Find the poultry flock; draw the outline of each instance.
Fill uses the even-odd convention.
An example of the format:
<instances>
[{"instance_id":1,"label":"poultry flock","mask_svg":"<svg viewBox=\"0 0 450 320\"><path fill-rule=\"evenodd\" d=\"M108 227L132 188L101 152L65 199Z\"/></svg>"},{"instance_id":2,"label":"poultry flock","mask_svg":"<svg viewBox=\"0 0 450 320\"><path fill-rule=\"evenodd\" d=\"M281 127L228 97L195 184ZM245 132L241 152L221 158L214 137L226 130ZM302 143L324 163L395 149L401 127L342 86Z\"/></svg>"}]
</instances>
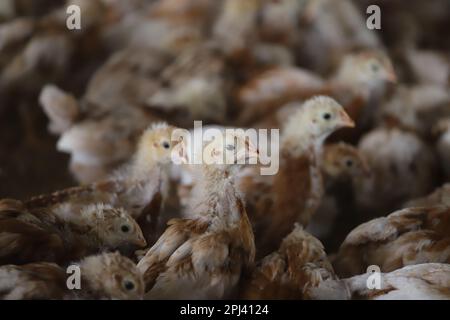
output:
<instances>
[{"instance_id":1,"label":"poultry flock","mask_svg":"<svg viewBox=\"0 0 450 320\"><path fill-rule=\"evenodd\" d=\"M2 124L0 227L0 298L10 299L450 299L450 33L450 2L446 0L427 1L305 0L101 0L37 1L1 0L0 11L0 117ZM231 135L225 128L279 128L279 171L273 175L260 175L261 164L241 163L259 157L259 147L237 131ZM216 128L236 143L225 147L211 140L208 164L191 165L187 140L173 138L178 129L192 130L195 120ZM38 192L14 196L5 177L10 167L40 160L39 174L21 180L23 185L38 184ZM381 6L382 30L370 30L366 25L366 9L371 3ZM82 29L66 29L67 6L80 5ZM66 268L74 264L81 269L81 290L68 290ZM369 265L380 267L381 287L370 289L367 284ZM34 146L22 152L14 151L16 138ZM55 149L69 158L41 158ZM38 131L45 113L48 133ZM218 161L225 155L235 160L224 165ZM14 131L11 121L21 123ZM58 162L68 167L59 171Z\"/></svg>"}]
</instances>

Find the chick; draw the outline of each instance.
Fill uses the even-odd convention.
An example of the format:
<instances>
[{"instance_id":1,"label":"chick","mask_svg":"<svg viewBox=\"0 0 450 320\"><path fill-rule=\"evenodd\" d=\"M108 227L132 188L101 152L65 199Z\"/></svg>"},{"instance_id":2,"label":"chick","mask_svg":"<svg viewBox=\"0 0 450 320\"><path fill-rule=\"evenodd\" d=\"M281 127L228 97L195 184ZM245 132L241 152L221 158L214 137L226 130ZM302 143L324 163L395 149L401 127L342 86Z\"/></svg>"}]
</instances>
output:
<instances>
[{"instance_id":1,"label":"chick","mask_svg":"<svg viewBox=\"0 0 450 320\"><path fill-rule=\"evenodd\" d=\"M365 134L359 143L358 148L367 159L373 173L370 179L361 179L356 181L355 196L358 210L364 214L366 220L378 216L385 215L399 208L406 200L422 196L431 191L436 184L436 161L434 153L424 141L412 133L393 128L380 127Z\"/></svg>"},{"instance_id":2,"label":"chick","mask_svg":"<svg viewBox=\"0 0 450 320\"><path fill-rule=\"evenodd\" d=\"M326 243L327 249L333 251L335 245L340 243L351 229L356 225L354 220L358 220L351 213L355 211L354 205L353 190L354 181L370 176L371 172L366 159L357 148L345 143L341 142L340 143L328 144L324 146L322 157L321 170L324 177L325 193L320 205L312 219L306 230Z\"/></svg>"},{"instance_id":3,"label":"chick","mask_svg":"<svg viewBox=\"0 0 450 320\"><path fill-rule=\"evenodd\" d=\"M363 49L376 49L381 47L381 42L375 31L367 29L366 19L355 3L349 0L336 1L328 0L307 0L304 8L301 13L301 19L305 22L302 26L302 34L301 49L299 53L301 61L305 61L312 69L322 74L329 72L342 57L342 56L356 48Z\"/></svg>"},{"instance_id":4,"label":"chick","mask_svg":"<svg viewBox=\"0 0 450 320\"><path fill-rule=\"evenodd\" d=\"M237 99L237 103L240 109L238 120L238 125L247 126L264 116L272 116L271 113L285 104L300 99L306 99L316 94L319 94L325 91L325 81L316 75L308 71L292 66L278 66L258 73L238 88L236 93Z\"/></svg>"},{"instance_id":5,"label":"chick","mask_svg":"<svg viewBox=\"0 0 450 320\"><path fill-rule=\"evenodd\" d=\"M69 289L69 276L63 268L55 264L42 262L18 266L14 265L8 265L0 266L0 298L4 300L57 299L55 300L78 299L142 299L144 288L142 276L133 262L117 253L104 253L104 254L87 257L75 264L80 269L80 289Z\"/></svg>"},{"instance_id":6,"label":"chick","mask_svg":"<svg viewBox=\"0 0 450 320\"><path fill-rule=\"evenodd\" d=\"M132 160L119 169L107 179L79 187L75 187L60 191L53 194L36 197L28 201L29 206L57 210L61 207L74 212L79 212L79 207L92 203L100 202L117 207L123 207L133 218L137 220L142 229L147 240L150 244L158 236L155 231L158 225L158 216L168 194L169 180L169 166L173 159L172 156L177 157L178 153L172 152L181 146L180 141L172 136L176 128L163 123L158 123L144 131L138 143L137 149Z\"/></svg>"},{"instance_id":7,"label":"chick","mask_svg":"<svg viewBox=\"0 0 450 320\"><path fill-rule=\"evenodd\" d=\"M257 155L253 146L234 134L228 134L231 139L226 139L225 145L220 139L216 139L203 148L203 154L207 162L201 165L202 171L202 182L193 193L197 195L198 205L191 214L191 218L171 220L166 230L156 243L138 263L138 268L144 275L144 280L146 284L146 299L220 299L230 297L236 288L242 272L253 263L255 252L253 232L245 210L241 196L234 184L234 171L236 165L248 159L254 159ZM231 160L224 163L223 158Z\"/></svg>"},{"instance_id":8,"label":"chick","mask_svg":"<svg viewBox=\"0 0 450 320\"><path fill-rule=\"evenodd\" d=\"M191 126L194 121L200 119L205 122L212 121L216 123L224 123L227 115L227 91L228 83L223 75L226 70L222 55L209 43L184 50L175 60L164 69L161 75L161 80L165 86L149 96L146 102L148 106L161 112L172 119L178 126L187 127Z\"/></svg>"},{"instance_id":9,"label":"chick","mask_svg":"<svg viewBox=\"0 0 450 320\"><path fill-rule=\"evenodd\" d=\"M362 224L349 233L341 246L333 264L338 275L342 277L346 277L364 273L369 265L378 265L382 272L389 272L403 267L403 266L428 262L450 263L450 211L449 207L442 206L440 207L420 207L403 209L395 212L386 217L377 218Z\"/></svg>"},{"instance_id":10,"label":"chick","mask_svg":"<svg viewBox=\"0 0 450 320\"><path fill-rule=\"evenodd\" d=\"M50 130L54 133L61 135L57 144L57 150L71 154L70 168L77 180L83 183L89 183L105 178L105 174L116 168L132 156L135 144L141 132L151 124L159 121L159 117L143 106L148 96L159 88L159 84L155 77L167 63L168 58L163 54L159 54L147 49L127 48L112 55L108 61L96 71L87 86L84 96L78 101L74 101L70 94L51 86L45 86L41 93L40 102L50 121Z\"/></svg>"},{"instance_id":11,"label":"chick","mask_svg":"<svg viewBox=\"0 0 450 320\"><path fill-rule=\"evenodd\" d=\"M144 247L146 243L141 230L131 216L122 209L100 204L87 205L79 207L79 212L73 212L73 207L61 205L57 208L37 208L26 202L5 199L0 201L0 264L21 264L40 261L46 261L62 263L82 258L88 254L92 254L106 250L118 249L125 253L129 250L138 247Z\"/></svg>"},{"instance_id":12,"label":"chick","mask_svg":"<svg viewBox=\"0 0 450 320\"><path fill-rule=\"evenodd\" d=\"M317 288L314 289L313 295L318 298L327 299L331 298L328 287L333 286L352 299L365 300L446 300L450 299L449 289L450 285L450 265L439 263L423 263L415 265L407 266L400 269L387 273L380 273L380 288L369 288L368 284L370 281L369 277L374 275L371 273L367 273L355 276L351 278L341 280L324 282Z\"/></svg>"},{"instance_id":13,"label":"chick","mask_svg":"<svg viewBox=\"0 0 450 320\"><path fill-rule=\"evenodd\" d=\"M373 114L378 106L378 101L384 94L384 88L387 82L396 82L396 77L391 62L386 55L378 51L364 51L344 56L336 73L326 80L314 73L297 67L275 67L253 76L239 88L236 94L240 112L238 122L244 126L258 121L265 117L273 117L273 113L289 102L306 99L318 94L331 95L345 107L351 118L364 123L372 120ZM289 116L289 113L284 113L284 116Z\"/></svg>"},{"instance_id":14,"label":"chick","mask_svg":"<svg viewBox=\"0 0 450 320\"><path fill-rule=\"evenodd\" d=\"M293 231L284 238L278 250L263 258L252 272L248 279L243 282L241 290L241 299L308 299L310 289L319 285L320 282L330 279L336 279L333 269L325 253L323 246L320 241L308 233L304 231L300 225L296 224Z\"/></svg>"},{"instance_id":15,"label":"chick","mask_svg":"<svg viewBox=\"0 0 450 320\"><path fill-rule=\"evenodd\" d=\"M323 193L322 176L320 170L320 160L323 142L332 132L341 128L354 126L353 122L338 103L330 97L320 96L309 100L301 105L297 106L298 110L285 125L281 135L279 157L279 171L273 175L260 175L257 167L247 168L240 174L238 184L244 195L247 209L255 231L256 245L258 249L258 254L264 255L274 250L282 239L291 229L294 223L298 222L304 226L308 224L320 203Z\"/></svg>"}]
</instances>

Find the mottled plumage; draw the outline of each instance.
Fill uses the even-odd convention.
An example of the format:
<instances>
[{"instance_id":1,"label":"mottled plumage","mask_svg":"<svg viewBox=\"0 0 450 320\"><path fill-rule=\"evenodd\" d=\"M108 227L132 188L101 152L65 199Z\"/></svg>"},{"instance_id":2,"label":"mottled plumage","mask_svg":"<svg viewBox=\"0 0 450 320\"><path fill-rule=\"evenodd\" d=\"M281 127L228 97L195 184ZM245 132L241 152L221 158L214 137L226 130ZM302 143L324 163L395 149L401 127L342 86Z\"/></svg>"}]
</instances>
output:
<instances>
[{"instance_id":1,"label":"mottled plumage","mask_svg":"<svg viewBox=\"0 0 450 320\"><path fill-rule=\"evenodd\" d=\"M274 175L261 176L257 168L246 168L239 176L238 184L245 197L246 207L255 232L256 245L258 249L258 255L264 256L277 248L280 242L292 228L295 222L300 222L303 226L307 225L320 202L323 190L320 162L322 144L325 138L334 131L340 128L353 125L352 121L337 102L327 97L316 97L306 102L302 105L297 105L297 111L284 126L280 143L279 171Z\"/></svg>"},{"instance_id":2,"label":"mottled plumage","mask_svg":"<svg viewBox=\"0 0 450 320\"><path fill-rule=\"evenodd\" d=\"M240 297L244 299L308 299L310 288L318 286L320 282L330 279L336 279L333 269L327 257L321 242L305 231L300 225L296 225L291 233L284 238L279 249L261 260L248 278L244 280L240 290Z\"/></svg>"},{"instance_id":3,"label":"mottled plumage","mask_svg":"<svg viewBox=\"0 0 450 320\"><path fill-rule=\"evenodd\" d=\"M132 217L121 208L114 208L108 205L98 204L79 206L77 211L68 205L56 208L34 207L25 202L5 199L0 201L0 264L21 264L33 262L44 261L63 263L79 259L89 254L94 254L106 250L118 249L127 254L130 249L146 246L146 242L139 227Z\"/></svg>"},{"instance_id":4,"label":"mottled plumage","mask_svg":"<svg viewBox=\"0 0 450 320\"><path fill-rule=\"evenodd\" d=\"M342 244L333 263L337 274L342 277L352 276L366 272L367 266L376 265L380 267L382 272L389 272L410 265L428 262L450 263L450 207L440 206L442 207L425 207L409 208L394 212L388 216L375 219L358 226L350 233Z\"/></svg>"},{"instance_id":5,"label":"mottled plumage","mask_svg":"<svg viewBox=\"0 0 450 320\"><path fill-rule=\"evenodd\" d=\"M196 211L189 212L189 219L175 219L170 221L168 227L161 237L138 263L138 267L144 275L144 280L146 284L146 298L153 299L218 299L231 297L235 290L242 272L253 263L255 252L253 232L245 210L241 196L234 185L233 168L236 164L217 164L224 154L233 155L234 163L238 163L248 157L253 158L257 155L250 144L246 143L222 150L224 146L216 139L210 146L211 154L203 154L210 157L211 164L202 164L202 183L195 186L198 191L194 190L196 205L192 209ZM237 146L244 145L244 149Z\"/></svg>"},{"instance_id":6,"label":"mottled plumage","mask_svg":"<svg viewBox=\"0 0 450 320\"><path fill-rule=\"evenodd\" d=\"M28 264L20 266L12 265L0 266L0 298L8 300L53 299L57 300L70 299L142 299L144 288L142 277L133 262L117 253L111 253L94 256L90 256L73 265L79 267L80 289L69 289L68 285L77 283L70 278L76 276L77 270L66 274L66 270L56 264L43 262Z\"/></svg>"}]
</instances>

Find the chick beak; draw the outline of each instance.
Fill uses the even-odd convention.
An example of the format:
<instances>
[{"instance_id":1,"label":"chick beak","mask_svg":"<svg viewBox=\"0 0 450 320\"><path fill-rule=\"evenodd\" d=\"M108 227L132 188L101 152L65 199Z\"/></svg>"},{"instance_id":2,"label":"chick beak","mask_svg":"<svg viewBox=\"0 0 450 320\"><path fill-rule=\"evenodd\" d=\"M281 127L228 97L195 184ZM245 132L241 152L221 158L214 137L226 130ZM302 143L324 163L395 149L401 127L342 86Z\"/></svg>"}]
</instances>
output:
<instances>
[{"instance_id":1,"label":"chick beak","mask_svg":"<svg viewBox=\"0 0 450 320\"><path fill-rule=\"evenodd\" d=\"M349 116L346 112L342 110L342 111L339 112L339 116L341 121L340 122L343 128L344 127L348 127L352 128L355 127L355 123Z\"/></svg>"},{"instance_id":2,"label":"chick beak","mask_svg":"<svg viewBox=\"0 0 450 320\"><path fill-rule=\"evenodd\" d=\"M142 235L139 235L135 242L133 243L137 246L141 248L146 247L147 245L147 243L145 239Z\"/></svg>"},{"instance_id":3,"label":"chick beak","mask_svg":"<svg viewBox=\"0 0 450 320\"><path fill-rule=\"evenodd\" d=\"M388 82L393 83L397 83L398 79L396 74L394 70L391 70L387 72L386 78Z\"/></svg>"}]
</instances>

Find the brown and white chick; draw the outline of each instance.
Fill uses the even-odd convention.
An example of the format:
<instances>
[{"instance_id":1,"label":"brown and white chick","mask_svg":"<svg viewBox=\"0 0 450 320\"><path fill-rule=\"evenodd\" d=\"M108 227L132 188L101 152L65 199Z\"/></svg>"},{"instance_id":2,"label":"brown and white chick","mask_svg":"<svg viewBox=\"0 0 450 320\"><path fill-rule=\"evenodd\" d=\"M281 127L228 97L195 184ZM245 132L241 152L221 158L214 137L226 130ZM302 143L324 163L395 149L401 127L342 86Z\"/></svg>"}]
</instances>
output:
<instances>
[{"instance_id":1,"label":"brown and white chick","mask_svg":"<svg viewBox=\"0 0 450 320\"><path fill-rule=\"evenodd\" d=\"M331 98L323 96L319 96L311 99L302 104L297 106L297 111L284 126L280 139L279 154L279 171L273 175L260 175L259 167L247 167L239 175L238 185L245 197L246 207L255 231L256 246L262 256L276 249L283 238L289 233L295 222L298 222L304 226L308 224L319 205L323 194L323 184L320 166L323 141L332 133L340 128L354 126L353 122L345 112L341 105Z\"/></svg>"},{"instance_id":2,"label":"brown and white chick","mask_svg":"<svg viewBox=\"0 0 450 320\"><path fill-rule=\"evenodd\" d=\"M53 133L61 135L57 144L57 150L71 155L70 170L79 182L90 183L106 177L113 170L128 160L132 156L135 144L143 130L153 123L159 121L158 117L144 106L146 99L159 88L159 82L156 77L168 63L168 59L165 55L146 49L127 48L113 54L94 74L87 85L86 92L80 100L76 101L70 94L51 86L45 86L41 93L40 102L46 114L50 120L49 128Z\"/></svg>"},{"instance_id":3,"label":"brown and white chick","mask_svg":"<svg viewBox=\"0 0 450 320\"><path fill-rule=\"evenodd\" d=\"M143 299L144 287L142 276L133 262L117 253L105 253L100 255L90 256L73 265L79 268L80 282L80 288L68 289L69 276L65 269L55 264L43 262L21 265L8 265L0 266L0 298L4 300L27 300L36 299L40 300L93 299L112 299L129 300Z\"/></svg>"},{"instance_id":4,"label":"brown and white chick","mask_svg":"<svg viewBox=\"0 0 450 320\"><path fill-rule=\"evenodd\" d=\"M284 238L278 250L263 258L258 264L249 276L249 278L242 281L240 298L244 299L308 299L310 289L317 286L323 281L337 279L325 252L322 243L317 239L308 233L298 224L296 224L293 231Z\"/></svg>"},{"instance_id":5,"label":"brown and white chick","mask_svg":"<svg viewBox=\"0 0 450 320\"><path fill-rule=\"evenodd\" d=\"M348 298L359 300L450 300L450 295L449 291L450 283L450 265L442 263L423 263L421 264L406 266L400 269L386 273L380 273L380 288L369 288L368 283L372 280L368 278L374 273L366 273L342 280L323 282L319 287L314 290L313 295L322 299L331 299L327 286L333 286L348 294Z\"/></svg>"},{"instance_id":6,"label":"brown and white chick","mask_svg":"<svg viewBox=\"0 0 450 320\"><path fill-rule=\"evenodd\" d=\"M359 211L366 215L365 220L378 216L385 215L399 208L407 200L425 195L433 190L436 183L437 162L431 148L421 139L413 133L400 130L396 128L388 128L380 127L363 135L358 145L360 152L367 158L373 174L370 179L361 179L356 182L355 194L356 202Z\"/></svg>"},{"instance_id":7,"label":"brown and white chick","mask_svg":"<svg viewBox=\"0 0 450 320\"><path fill-rule=\"evenodd\" d=\"M370 176L371 172L367 161L361 152L355 147L345 143L341 142L325 145L323 149L321 168L322 173L324 177L325 192L320 205L308 226L306 230L323 241L329 240L329 237L343 237L339 242L343 240L345 236L355 225L354 217L350 216L354 209L353 186L355 180L364 179ZM325 245L330 250L329 244L334 244L337 240L334 239Z\"/></svg>"},{"instance_id":8,"label":"brown and white chick","mask_svg":"<svg viewBox=\"0 0 450 320\"><path fill-rule=\"evenodd\" d=\"M236 95L240 113L238 120L241 125L248 125L274 116L274 112L285 106L289 102L307 99L315 95L322 94L330 95L343 105L346 111L357 122L372 120L372 114L378 107L379 101L384 94L384 90L387 83L397 81L390 59L383 53L378 51L363 51L353 54L348 54L343 58L337 71L329 79L324 79L313 72L296 67L282 66L274 67L255 75L237 89ZM282 112L280 120L289 118L291 112ZM281 125L272 124L273 127L280 127Z\"/></svg>"},{"instance_id":9,"label":"brown and white chick","mask_svg":"<svg viewBox=\"0 0 450 320\"><path fill-rule=\"evenodd\" d=\"M429 262L450 263L450 208L445 206L423 207L408 208L397 211L385 217L381 217L362 224L349 233L341 246L333 264L338 275L342 277L346 277L364 273L369 265L378 265L382 272L389 272L407 265Z\"/></svg>"},{"instance_id":10,"label":"brown and white chick","mask_svg":"<svg viewBox=\"0 0 450 320\"><path fill-rule=\"evenodd\" d=\"M194 212L190 212L190 218L171 220L165 232L147 253L138 263L138 267L143 274L146 287L146 299L222 299L233 295L243 271L252 265L255 253L254 238L251 226L246 213L241 195L234 184L234 171L237 164L256 157L257 153L252 145L237 139L227 140L225 144L220 139L216 139L205 146L203 155L208 162L201 165L202 177L202 183L195 186L202 191L193 191L198 204ZM233 160L224 164L223 158Z\"/></svg>"},{"instance_id":11,"label":"brown and white chick","mask_svg":"<svg viewBox=\"0 0 450 320\"><path fill-rule=\"evenodd\" d=\"M180 145L180 140L173 140L172 133L177 129L164 123L159 123L152 126L143 132L140 139L133 159L107 179L86 185L71 188L59 191L53 194L36 197L28 201L29 206L35 208L45 208L53 211L62 209L76 213L80 212L80 208L88 204L100 202L125 209L140 225L147 240L151 244L159 235L155 234L158 224L158 218L163 205L168 194L169 186L169 171L172 160L172 155L179 156L179 154L174 152Z\"/></svg>"},{"instance_id":12,"label":"brown and white chick","mask_svg":"<svg viewBox=\"0 0 450 320\"><path fill-rule=\"evenodd\" d=\"M132 217L122 209L100 204L93 204L79 207L79 212L75 212L68 206L61 206L57 208L35 208L26 202L5 199L0 201L0 264L21 264L40 261L63 263L79 259L89 254L94 254L106 250L113 250L117 249L124 253L137 248L144 247L146 243L141 230Z\"/></svg>"}]
</instances>

